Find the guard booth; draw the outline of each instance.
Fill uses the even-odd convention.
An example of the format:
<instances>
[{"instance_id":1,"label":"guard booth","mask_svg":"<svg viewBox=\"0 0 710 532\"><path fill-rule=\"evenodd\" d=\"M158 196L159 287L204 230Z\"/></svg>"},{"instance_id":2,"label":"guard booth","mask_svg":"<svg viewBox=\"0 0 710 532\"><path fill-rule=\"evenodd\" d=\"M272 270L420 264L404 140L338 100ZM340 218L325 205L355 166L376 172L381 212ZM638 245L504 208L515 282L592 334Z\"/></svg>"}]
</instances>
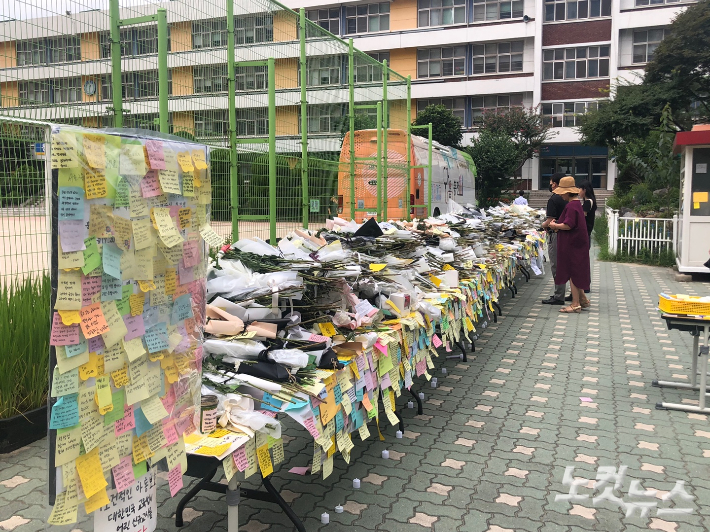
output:
<instances>
[{"instance_id":1,"label":"guard booth","mask_svg":"<svg viewBox=\"0 0 710 532\"><path fill-rule=\"evenodd\" d=\"M679 271L685 273L702 272L707 274L710 270L703 265L709 259L710 239L710 124L695 125L691 131L677 132L674 144L674 154L681 153L679 222L676 243L676 261Z\"/></svg>"}]
</instances>

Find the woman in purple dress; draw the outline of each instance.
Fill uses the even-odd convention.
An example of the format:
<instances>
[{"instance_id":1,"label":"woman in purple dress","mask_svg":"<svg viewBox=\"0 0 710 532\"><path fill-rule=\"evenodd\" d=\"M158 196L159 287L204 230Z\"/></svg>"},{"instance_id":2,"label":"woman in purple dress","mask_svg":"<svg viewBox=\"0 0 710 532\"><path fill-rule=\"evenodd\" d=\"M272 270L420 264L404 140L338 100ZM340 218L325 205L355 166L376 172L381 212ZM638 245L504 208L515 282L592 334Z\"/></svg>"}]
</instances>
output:
<instances>
[{"instance_id":1,"label":"woman in purple dress","mask_svg":"<svg viewBox=\"0 0 710 532\"><path fill-rule=\"evenodd\" d=\"M558 245L557 269L555 279L555 285L562 285L569 281L571 286L572 304L559 310L563 313L580 313L582 308L587 308L590 304L583 291L590 289L589 240L583 207L577 199L579 190L575 185L575 177L568 176L561 178L559 186L552 193L561 195L567 203L558 220L549 224L550 228L558 231Z\"/></svg>"}]
</instances>

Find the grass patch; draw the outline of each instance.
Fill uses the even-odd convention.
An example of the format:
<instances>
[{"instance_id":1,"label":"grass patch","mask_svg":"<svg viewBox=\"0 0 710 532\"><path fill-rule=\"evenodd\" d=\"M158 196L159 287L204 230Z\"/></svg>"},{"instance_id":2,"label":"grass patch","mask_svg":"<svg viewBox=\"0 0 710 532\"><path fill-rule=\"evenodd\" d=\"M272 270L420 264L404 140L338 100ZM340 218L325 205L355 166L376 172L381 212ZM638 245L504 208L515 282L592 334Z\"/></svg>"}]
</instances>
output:
<instances>
[{"instance_id":1,"label":"grass patch","mask_svg":"<svg viewBox=\"0 0 710 532\"><path fill-rule=\"evenodd\" d=\"M48 368L49 354L51 285L49 277L45 275L38 278L27 278L22 281L12 281L6 284L0 285L0 344L3 350L0 360L0 418L8 418L23 412L29 411L46 404L48 389Z\"/></svg>"},{"instance_id":2,"label":"grass patch","mask_svg":"<svg viewBox=\"0 0 710 532\"><path fill-rule=\"evenodd\" d=\"M598 260L613 262L632 263L664 267L672 267L676 264L674 252L669 250L658 253L653 253L649 250L641 250L638 255L633 255L626 252L618 252L615 254L609 252L608 243L608 223L606 215L604 214L596 220L593 233L593 238L599 249L597 256Z\"/></svg>"}]
</instances>

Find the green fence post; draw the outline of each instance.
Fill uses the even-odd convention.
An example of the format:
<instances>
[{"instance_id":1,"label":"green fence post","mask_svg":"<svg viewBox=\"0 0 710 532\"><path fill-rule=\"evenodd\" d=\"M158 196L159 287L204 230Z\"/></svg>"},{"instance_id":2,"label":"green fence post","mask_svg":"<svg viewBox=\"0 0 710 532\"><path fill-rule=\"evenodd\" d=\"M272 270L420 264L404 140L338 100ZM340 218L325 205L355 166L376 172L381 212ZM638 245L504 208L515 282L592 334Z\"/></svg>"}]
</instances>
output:
<instances>
[{"instance_id":1,"label":"green fence post","mask_svg":"<svg viewBox=\"0 0 710 532\"><path fill-rule=\"evenodd\" d=\"M158 8L157 13L158 55L159 93L159 125L161 133L169 133L169 118L168 93L169 89L168 78L169 75L167 53L168 55L168 35L167 12L166 8Z\"/></svg>"},{"instance_id":2,"label":"green fence post","mask_svg":"<svg viewBox=\"0 0 710 532\"><path fill-rule=\"evenodd\" d=\"M301 171L302 197L302 222L304 228L308 228L309 218L309 196L308 153L307 108L307 66L306 43L306 19L305 8L299 9L300 43L300 74L301 96Z\"/></svg>"},{"instance_id":3,"label":"green fence post","mask_svg":"<svg viewBox=\"0 0 710 532\"><path fill-rule=\"evenodd\" d=\"M406 196L405 200L406 212L406 217L407 221L411 221L411 203L410 199L411 195L411 180L413 176L412 174L411 161L411 121L411 76L407 76L407 89L406 112L407 127L406 150L406 164L407 168L406 175Z\"/></svg>"},{"instance_id":4,"label":"green fence post","mask_svg":"<svg viewBox=\"0 0 710 532\"><path fill-rule=\"evenodd\" d=\"M269 154L269 212L270 234L270 244L276 246L276 218L277 206L276 189L277 185L276 174L276 141L275 137L276 125L276 111L275 106L276 102L275 91L275 59L271 56L268 60L268 122L269 136L268 140Z\"/></svg>"},{"instance_id":5,"label":"green fence post","mask_svg":"<svg viewBox=\"0 0 710 532\"><path fill-rule=\"evenodd\" d=\"M349 115L350 147L350 166L349 170L350 176L350 213L351 219L355 219L355 143L354 139L355 129L355 108L354 85L354 44L352 39L349 39L348 66L349 102Z\"/></svg>"},{"instance_id":6,"label":"green fence post","mask_svg":"<svg viewBox=\"0 0 710 532\"><path fill-rule=\"evenodd\" d=\"M432 170L432 144L433 140L432 135L432 123L428 123L428 168L429 172L428 179L428 199L427 216L430 217L432 216L432 211L431 207L432 201L432 177L433 179Z\"/></svg>"},{"instance_id":7,"label":"green fence post","mask_svg":"<svg viewBox=\"0 0 710 532\"><path fill-rule=\"evenodd\" d=\"M120 34L120 25L119 21L120 15L119 4L119 0L110 0L109 11L110 18L111 60L111 75L112 97L114 117L114 127L119 128L123 127L122 87L121 78L121 57Z\"/></svg>"},{"instance_id":8,"label":"green fence post","mask_svg":"<svg viewBox=\"0 0 710 532\"><path fill-rule=\"evenodd\" d=\"M238 178L238 169L236 143L236 99L235 59L234 0L226 0L227 26L227 55L228 77L228 104L230 139L230 187L232 222L232 237L233 241L237 241L239 237L239 201Z\"/></svg>"},{"instance_id":9,"label":"green fence post","mask_svg":"<svg viewBox=\"0 0 710 532\"><path fill-rule=\"evenodd\" d=\"M387 60L383 60L382 64L383 70L383 89L382 112L383 136L382 142L383 146L382 150L383 154L382 171L383 184L382 188L383 192L383 221L389 220L388 203L388 147L387 149L388 141L389 122L388 119L388 106L387 83L388 73Z\"/></svg>"},{"instance_id":10,"label":"green fence post","mask_svg":"<svg viewBox=\"0 0 710 532\"><path fill-rule=\"evenodd\" d=\"M377 175L377 220L382 222L382 210L383 206L382 201L382 133L382 102L377 102L377 159L376 163Z\"/></svg>"}]
</instances>

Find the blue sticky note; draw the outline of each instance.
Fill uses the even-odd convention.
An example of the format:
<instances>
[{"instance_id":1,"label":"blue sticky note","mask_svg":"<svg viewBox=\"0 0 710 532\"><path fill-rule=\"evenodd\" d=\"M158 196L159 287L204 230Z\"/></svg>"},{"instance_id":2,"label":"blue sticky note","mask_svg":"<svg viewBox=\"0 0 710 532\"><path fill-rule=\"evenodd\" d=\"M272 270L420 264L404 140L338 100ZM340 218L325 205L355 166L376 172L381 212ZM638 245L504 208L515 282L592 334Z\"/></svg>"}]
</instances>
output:
<instances>
[{"instance_id":1,"label":"blue sticky note","mask_svg":"<svg viewBox=\"0 0 710 532\"><path fill-rule=\"evenodd\" d=\"M83 220L84 213L85 209L84 204L84 189L80 187L60 187L58 201L58 220Z\"/></svg>"},{"instance_id":2,"label":"blue sticky note","mask_svg":"<svg viewBox=\"0 0 710 532\"><path fill-rule=\"evenodd\" d=\"M83 334L80 330L80 343L75 345L69 345L65 346L65 349L67 357L70 358L74 356L82 354L88 350L87 340L83 336Z\"/></svg>"},{"instance_id":3,"label":"blue sticky note","mask_svg":"<svg viewBox=\"0 0 710 532\"><path fill-rule=\"evenodd\" d=\"M309 405L314 417L318 417L320 413L318 407L313 405L313 404L309 399Z\"/></svg>"},{"instance_id":4,"label":"blue sticky note","mask_svg":"<svg viewBox=\"0 0 710 532\"><path fill-rule=\"evenodd\" d=\"M336 427L336 432L338 432L342 430L344 426L344 422L342 412L342 410L338 410L335 417Z\"/></svg>"},{"instance_id":5,"label":"blue sticky note","mask_svg":"<svg viewBox=\"0 0 710 532\"><path fill-rule=\"evenodd\" d=\"M334 393L336 405L337 405L341 404L342 400L342 393L341 388L339 384L336 384L334 388Z\"/></svg>"},{"instance_id":6,"label":"blue sticky note","mask_svg":"<svg viewBox=\"0 0 710 532\"><path fill-rule=\"evenodd\" d=\"M171 324L175 325L182 321L193 317L193 314L191 306L191 294L186 294L179 297L174 301L171 316Z\"/></svg>"},{"instance_id":7,"label":"blue sticky note","mask_svg":"<svg viewBox=\"0 0 710 532\"><path fill-rule=\"evenodd\" d=\"M139 437L146 432L152 428L152 426L145 416L140 408L134 408L135 428L137 437Z\"/></svg>"},{"instance_id":8,"label":"blue sticky note","mask_svg":"<svg viewBox=\"0 0 710 532\"><path fill-rule=\"evenodd\" d=\"M78 394L73 394L60 397L56 403L52 407L50 423L50 429L63 429L76 426L79 422L79 415Z\"/></svg>"},{"instance_id":9,"label":"blue sticky note","mask_svg":"<svg viewBox=\"0 0 710 532\"><path fill-rule=\"evenodd\" d=\"M120 300L122 297L122 283L120 278L115 278L105 273L102 274L101 295L101 301Z\"/></svg>"},{"instance_id":10,"label":"blue sticky note","mask_svg":"<svg viewBox=\"0 0 710 532\"><path fill-rule=\"evenodd\" d=\"M362 409L357 408L352 410L351 416L355 430L359 429L363 422L363 413Z\"/></svg>"},{"instance_id":11,"label":"blue sticky note","mask_svg":"<svg viewBox=\"0 0 710 532\"><path fill-rule=\"evenodd\" d=\"M291 400L296 402L292 403L288 403L288 404L285 410L287 411L299 409L303 407L307 404L308 404L307 401L295 397Z\"/></svg>"},{"instance_id":12,"label":"blue sticky note","mask_svg":"<svg viewBox=\"0 0 710 532\"><path fill-rule=\"evenodd\" d=\"M323 401L327 398L327 388L323 388L318 395L318 398Z\"/></svg>"},{"instance_id":13,"label":"blue sticky note","mask_svg":"<svg viewBox=\"0 0 710 532\"><path fill-rule=\"evenodd\" d=\"M169 346L167 328L166 323L162 322L146 330L144 337L145 343L150 353L154 353L168 348Z\"/></svg>"},{"instance_id":14,"label":"blue sticky note","mask_svg":"<svg viewBox=\"0 0 710 532\"><path fill-rule=\"evenodd\" d=\"M144 323L144 327L147 329L152 327L156 325L160 322L160 315L158 307L148 305L144 305L143 319ZM150 298L146 298L147 301Z\"/></svg>"},{"instance_id":15,"label":"blue sticky note","mask_svg":"<svg viewBox=\"0 0 710 532\"><path fill-rule=\"evenodd\" d=\"M275 412L279 412L283 401L276 399L269 393L265 392L262 398L264 402L261 403L261 409L267 410Z\"/></svg>"},{"instance_id":16,"label":"blue sticky note","mask_svg":"<svg viewBox=\"0 0 710 532\"><path fill-rule=\"evenodd\" d=\"M120 266L122 251L114 243L107 243L103 245L103 251L102 260L104 273L109 276L119 280L121 279L121 271Z\"/></svg>"},{"instance_id":17,"label":"blue sticky note","mask_svg":"<svg viewBox=\"0 0 710 532\"><path fill-rule=\"evenodd\" d=\"M362 388L356 388L356 397L358 401L362 401L362 400L364 396L364 387L360 387Z\"/></svg>"}]
</instances>

